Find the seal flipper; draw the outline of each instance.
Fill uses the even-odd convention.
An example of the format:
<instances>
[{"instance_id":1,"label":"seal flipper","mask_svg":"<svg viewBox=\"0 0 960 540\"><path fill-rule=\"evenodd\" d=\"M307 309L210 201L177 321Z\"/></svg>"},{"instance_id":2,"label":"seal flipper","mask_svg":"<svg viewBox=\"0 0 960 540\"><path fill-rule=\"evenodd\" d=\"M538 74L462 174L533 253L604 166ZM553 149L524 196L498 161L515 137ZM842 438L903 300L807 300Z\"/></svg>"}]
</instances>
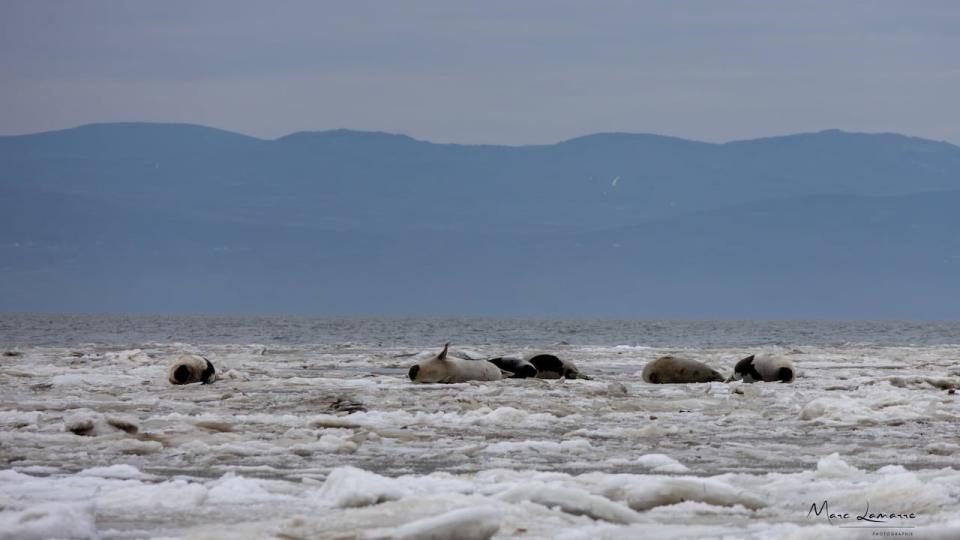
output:
<instances>
[{"instance_id":1,"label":"seal flipper","mask_svg":"<svg viewBox=\"0 0 960 540\"><path fill-rule=\"evenodd\" d=\"M787 383L792 382L794 378L794 374L792 369L787 367L781 367L777 372L777 377L780 382Z\"/></svg>"},{"instance_id":2,"label":"seal flipper","mask_svg":"<svg viewBox=\"0 0 960 540\"><path fill-rule=\"evenodd\" d=\"M213 383L216 379L216 371L213 365L208 359L204 358L206 363L206 367L202 374L201 379L202 384L209 384Z\"/></svg>"},{"instance_id":3,"label":"seal flipper","mask_svg":"<svg viewBox=\"0 0 960 540\"><path fill-rule=\"evenodd\" d=\"M437 355L437 359L441 360L445 360L447 356L448 352L449 343L445 343L443 350Z\"/></svg>"}]
</instances>

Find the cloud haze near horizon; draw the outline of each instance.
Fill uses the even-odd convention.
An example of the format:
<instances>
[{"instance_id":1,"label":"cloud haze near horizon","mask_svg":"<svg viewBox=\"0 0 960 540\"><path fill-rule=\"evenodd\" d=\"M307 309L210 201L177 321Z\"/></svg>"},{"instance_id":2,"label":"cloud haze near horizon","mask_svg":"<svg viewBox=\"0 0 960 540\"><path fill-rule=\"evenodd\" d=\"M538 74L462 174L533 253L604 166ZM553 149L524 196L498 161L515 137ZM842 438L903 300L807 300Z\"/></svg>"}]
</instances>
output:
<instances>
[{"instance_id":1,"label":"cloud haze near horizon","mask_svg":"<svg viewBox=\"0 0 960 540\"><path fill-rule=\"evenodd\" d=\"M234 2L3 2L0 6L1 135L60 129L90 122L147 121L199 123L272 139L295 131L346 128L400 132L436 142L519 144L553 142L588 133L608 131L649 132L709 141L723 141L829 128L871 132L890 131L960 143L960 108L954 106L960 87L960 5L952 2L668 2L632 3L524 2L463 4L444 2L285 2L277 5L243 0Z\"/></svg>"}]
</instances>

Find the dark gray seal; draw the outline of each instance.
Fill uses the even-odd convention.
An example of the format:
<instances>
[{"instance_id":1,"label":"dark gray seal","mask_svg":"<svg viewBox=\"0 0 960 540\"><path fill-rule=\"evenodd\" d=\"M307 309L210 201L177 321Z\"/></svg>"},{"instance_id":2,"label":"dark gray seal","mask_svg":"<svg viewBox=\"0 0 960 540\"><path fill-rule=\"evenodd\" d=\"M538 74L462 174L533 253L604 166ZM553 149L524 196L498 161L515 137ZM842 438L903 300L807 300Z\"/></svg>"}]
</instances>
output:
<instances>
[{"instance_id":1,"label":"dark gray seal","mask_svg":"<svg viewBox=\"0 0 960 540\"><path fill-rule=\"evenodd\" d=\"M537 354L526 360L537 369L537 378L546 379L557 379L561 378L572 379L583 379L590 380L591 378L581 374L573 362L561 359L555 355L549 354Z\"/></svg>"},{"instance_id":2,"label":"dark gray seal","mask_svg":"<svg viewBox=\"0 0 960 540\"><path fill-rule=\"evenodd\" d=\"M647 364L643 369L642 376L645 382L656 384L681 384L715 382L723 382L724 378L719 372L698 361L668 355L659 358Z\"/></svg>"},{"instance_id":3,"label":"dark gray seal","mask_svg":"<svg viewBox=\"0 0 960 540\"><path fill-rule=\"evenodd\" d=\"M509 378L532 378L537 377L538 371L536 367L528 361L514 357L499 357L486 360L495 365L502 370L513 374Z\"/></svg>"}]
</instances>

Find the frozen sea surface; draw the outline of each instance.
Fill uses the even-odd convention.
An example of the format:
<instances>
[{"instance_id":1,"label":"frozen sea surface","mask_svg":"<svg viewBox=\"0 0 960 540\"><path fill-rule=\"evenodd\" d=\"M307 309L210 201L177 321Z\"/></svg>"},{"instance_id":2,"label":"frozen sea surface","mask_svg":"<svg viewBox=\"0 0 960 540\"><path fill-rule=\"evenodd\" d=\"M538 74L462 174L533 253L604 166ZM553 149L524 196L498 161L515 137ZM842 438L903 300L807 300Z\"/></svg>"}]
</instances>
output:
<instances>
[{"instance_id":1,"label":"frozen sea surface","mask_svg":"<svg viewBox=\"0 0 960 540\"><path fill-rule=\"evenodd\" d=\"M879 531L911 533L914 538L960 539L960 405L953 390L960 384L960 345L950 344L957 325L913 323L645 323L465 320L461 321L307 320L252 320L64 318L5 316L0 322L0 502L0 538L194 538L736 538L867 538ZM547 351L575 361L593 380L521 380L445 385L414 385L405 377L413 355L451 340L455 347L489 356ZM667 353L693 356L728 374L737 360L760 349L789 356L800 372L795 384L741 384L649 385L639 377L645 363ZM166 366L184 351L208 356L221 373L213 385L169 386ZM855 519L867 511L900 514L877 523ZM828 512L809 512L827 500Z\"/></svg>"}]
</instances>

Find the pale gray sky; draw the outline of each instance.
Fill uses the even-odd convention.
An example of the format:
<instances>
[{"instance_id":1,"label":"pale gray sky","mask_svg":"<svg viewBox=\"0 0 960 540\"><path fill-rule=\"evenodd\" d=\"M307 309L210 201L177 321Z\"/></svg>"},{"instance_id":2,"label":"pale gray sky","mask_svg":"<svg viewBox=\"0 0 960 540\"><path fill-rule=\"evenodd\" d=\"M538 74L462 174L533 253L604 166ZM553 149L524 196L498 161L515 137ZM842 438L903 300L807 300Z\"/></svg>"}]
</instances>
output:
<instances>
[{"instance_id":1,"label":"pale gray sky","mask_svg":"<svg viewBox=\"0 0 960 540\"><path fill-rule=\"evenodd\" d=\"M86 1L0 1L0 135L33 132L97 122L133 120L198 123L272 139L294 131L348 128L399 132L438 142L525 144L552 142L599 131L647 132L716 141L834 128L856 131L890 131L960 143L960 2L718 1L612 2L416 2Z\"/></svg>"}]
</instances>

